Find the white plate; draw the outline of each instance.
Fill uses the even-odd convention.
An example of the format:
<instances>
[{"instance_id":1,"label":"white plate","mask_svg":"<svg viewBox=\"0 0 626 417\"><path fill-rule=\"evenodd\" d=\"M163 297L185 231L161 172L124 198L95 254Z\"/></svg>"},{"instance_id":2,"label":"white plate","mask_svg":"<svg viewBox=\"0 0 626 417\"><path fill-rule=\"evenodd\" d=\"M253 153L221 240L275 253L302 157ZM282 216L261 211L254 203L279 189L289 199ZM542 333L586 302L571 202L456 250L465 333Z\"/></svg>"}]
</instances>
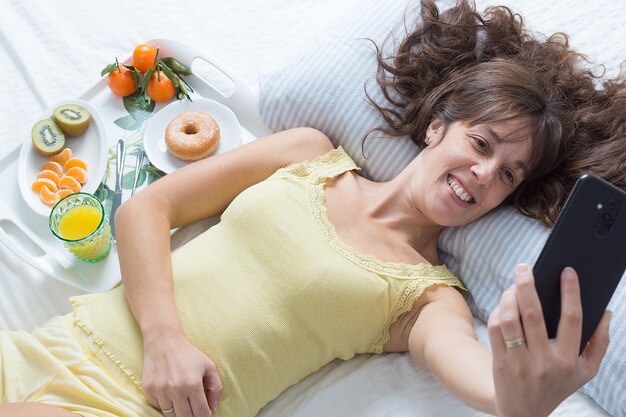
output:
<instances>
[{"instance_id":1,"label":"white plate","mask_svg":"<svg viewBox=\"0 0 626 417\"><path fill-rule=\"evenodd\" d=\"M90 113L91 117L89 126L85 133L76 137L66 136L64 147L69 147L72 151L72 156L82 159L87 163L87 182L83 186L81 191L88 193L95 193L104 176L107 162L108 142L104 123L98 111L87 102L79 99L71 100L65 100L50 107L36 120L32 121L33 125L38 120L47 118L52 119L52 114L55 108L64 104L76 104L82 106ZM40 199L39 193L32 191L31 186L40 172L42 165L50 159L38 153L33 148L29 129L27 138L22 145L20 152L18 166L18 179L20 192L25 202L34 212L47 217L50 213L51 207L46 206Z\"/></svg>"},{"instance_id":2,"label":"white plate","mask_svg":"<svg viewBox=\"0 0 626 417\"><path fill-rule=\"evenodd\" d=\"M219 154L240 146L241 142L241 129L235 114L227 107L213 100L202 98L194 98L193 103L186 100L175 101L158 112L148 120L148 126L143 141L146 154L150 162L157 168L166 173L170 173L190 163L173 156L167 149L165 142L164 133L169 122L180 113L190 111L202 111L213 117L220 127L220 139L218 148L212 155Z\"/></svg>"}]
</instances>

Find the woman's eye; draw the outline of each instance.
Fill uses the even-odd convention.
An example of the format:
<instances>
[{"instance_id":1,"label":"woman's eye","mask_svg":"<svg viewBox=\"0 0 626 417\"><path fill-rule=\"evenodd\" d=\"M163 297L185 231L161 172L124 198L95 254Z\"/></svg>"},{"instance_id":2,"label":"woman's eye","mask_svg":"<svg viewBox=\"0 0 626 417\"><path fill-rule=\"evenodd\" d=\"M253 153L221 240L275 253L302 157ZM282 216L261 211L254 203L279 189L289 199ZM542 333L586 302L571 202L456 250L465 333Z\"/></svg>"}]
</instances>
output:
<instances>
[{"instance_id":1,"label":"woman's eye","mask_svg":"<svg viewBox=\"0 0 626 417\"><path fill-rule=\"evenodd\" d=\"M478 137L474 137L474 140L478 147L482 150L486 150L487 148L487 142L484 140Z\"/></svg>"},{"instance_id":2,"label":"woman's eye","mask_svg":"<svg viewBox=\"0 0 626 417\"><path fill-rule=\"evenodd\" d=\"M514 183L515 177L511 170L504 170L504 174L506 178L510 183Z\"/></svg>"}]
</instances>

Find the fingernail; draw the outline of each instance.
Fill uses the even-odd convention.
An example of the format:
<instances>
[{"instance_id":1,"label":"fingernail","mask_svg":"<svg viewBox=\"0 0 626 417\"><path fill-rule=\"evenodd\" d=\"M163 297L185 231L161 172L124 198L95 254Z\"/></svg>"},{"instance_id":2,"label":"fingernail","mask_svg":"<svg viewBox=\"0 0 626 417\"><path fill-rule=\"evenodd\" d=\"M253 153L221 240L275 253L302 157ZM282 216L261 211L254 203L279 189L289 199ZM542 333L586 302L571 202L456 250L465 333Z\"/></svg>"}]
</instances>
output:
<instances>
[{"instance_id":1,"label":"fingernail","mask_svg":"<svg viewBox=\"0 0 626 417\"><path fill-rule=\"evenodd\" d=\"M521 276L525 276L528 275L529 271L529 267L528 264L524 263L523 263L516 265L516 271L517 275Z\"/></svg>"},{"instance_id":2,"label":"fingernail","mask_svg":"<svg viewBox=\"0 0 626 417\"><path fill-rule=\"evenodd\" d=\"M570 267L565 267L563 273L564 279L571 281L575 280L576 277L574 269Z\"/></svg>"}]
</instances>

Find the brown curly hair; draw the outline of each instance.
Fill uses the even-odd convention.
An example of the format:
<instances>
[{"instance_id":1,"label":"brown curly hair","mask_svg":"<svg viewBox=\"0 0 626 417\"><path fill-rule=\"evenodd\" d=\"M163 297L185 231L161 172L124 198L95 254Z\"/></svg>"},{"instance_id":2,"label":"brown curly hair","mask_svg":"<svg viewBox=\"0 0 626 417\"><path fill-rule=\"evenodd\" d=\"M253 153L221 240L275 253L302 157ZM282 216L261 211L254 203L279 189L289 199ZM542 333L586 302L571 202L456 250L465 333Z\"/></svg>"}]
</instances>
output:
<instances>
[{"instance_id":1,"label":"brown curly hair","mask_svg":"<svg viewBox=\"0 0 626 417\"><path fill-rule=\"evenodd\" d=\"M375 45L378 63L377 81L388 104L379 105L368 95L369 101L382 115L388 126L375 129L392 136L410 136L418 146L422 147L429 122L438 117L447 124L460 119L472 125L523 117L529 120L527 131L533 138L533 154L531 158L531 173L504 204L513 204L523 213L540 221L547 226L553 225L563 204L576 179L584 173L592 172L626 190L626 78L623 73L597 87L601 74L596 74L584 65L589 63L584 56L570 49L567 35L559 32L542 40L525 30L522 17L505 6L490 7L481 16L467 0L461 0L452 8L440 13L433 0L421 0L421 21L405 36L392 56L385 57L381 48Z\"/></svg>"}]
</instances>

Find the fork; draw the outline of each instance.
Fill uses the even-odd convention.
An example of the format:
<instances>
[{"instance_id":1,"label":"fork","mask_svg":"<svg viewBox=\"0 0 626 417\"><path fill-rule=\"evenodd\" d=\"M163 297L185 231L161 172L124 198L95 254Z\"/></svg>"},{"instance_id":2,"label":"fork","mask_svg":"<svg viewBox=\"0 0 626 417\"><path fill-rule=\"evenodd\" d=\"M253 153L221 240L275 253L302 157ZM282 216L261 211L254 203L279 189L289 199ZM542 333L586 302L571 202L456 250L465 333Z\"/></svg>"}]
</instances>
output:
<instances>
[{"instance_id":1,"label":"fork","mask_svg":"<svg viewBox=\"0 0 626 417\"><path fill-rule=\"evenodd\" d=\"M143 149L139 149L136 160L136 164L134 174L133 186L132 187L131 196L134 195L136 188L140 171L143 164L145 153Z\"/></svg>"}]
</instances>

